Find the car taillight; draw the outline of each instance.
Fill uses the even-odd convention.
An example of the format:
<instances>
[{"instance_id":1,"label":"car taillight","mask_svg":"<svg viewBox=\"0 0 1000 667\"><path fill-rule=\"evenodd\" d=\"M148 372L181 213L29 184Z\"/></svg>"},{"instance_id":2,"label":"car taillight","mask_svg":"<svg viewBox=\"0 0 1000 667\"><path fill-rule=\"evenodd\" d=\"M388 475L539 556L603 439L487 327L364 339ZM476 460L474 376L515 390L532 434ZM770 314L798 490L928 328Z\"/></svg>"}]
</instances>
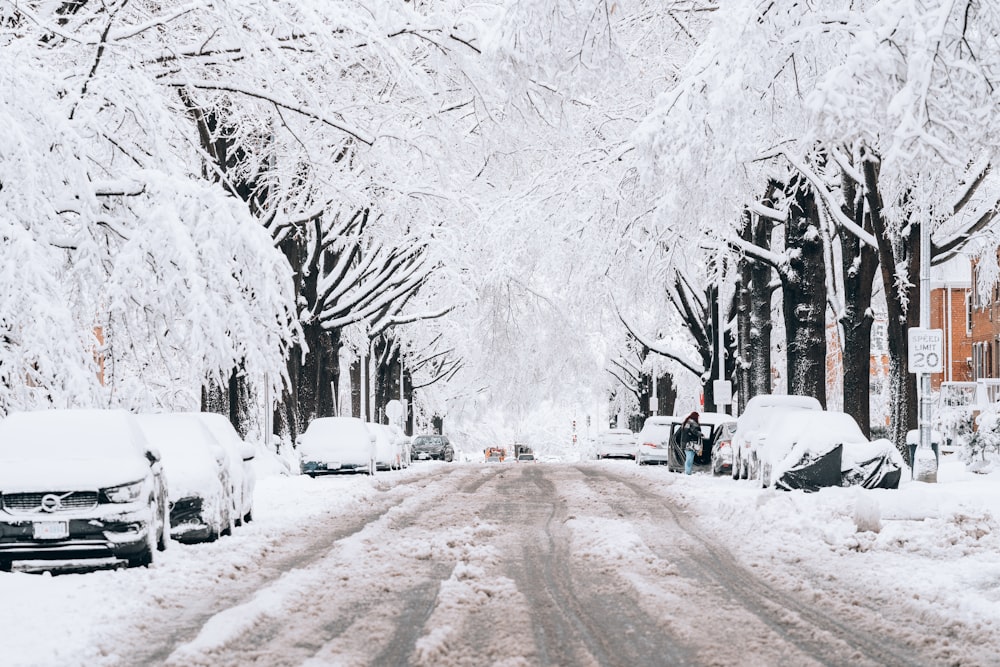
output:
<instances>
[{"instance_id":1,"label":"car taillight","mask_svg":"<svg viewBox=\"0 0 1000 667\"><path fill-rule=\"evenodd\" d=\"M645 442L644 441L643 446L652 447L656 447L658 446L654 443L649 442Z\"/></svg>"},{"instance_id":2,"label":"car taillight","mask_svg":"<svg viewBox=\"0 0 1000 667\"><path fill-rule=\"evenodd\" d=\"M727 447L731 446L731 441L729 440L724 440L719 442L719 447Z\"/></svg>"}]
</instances>

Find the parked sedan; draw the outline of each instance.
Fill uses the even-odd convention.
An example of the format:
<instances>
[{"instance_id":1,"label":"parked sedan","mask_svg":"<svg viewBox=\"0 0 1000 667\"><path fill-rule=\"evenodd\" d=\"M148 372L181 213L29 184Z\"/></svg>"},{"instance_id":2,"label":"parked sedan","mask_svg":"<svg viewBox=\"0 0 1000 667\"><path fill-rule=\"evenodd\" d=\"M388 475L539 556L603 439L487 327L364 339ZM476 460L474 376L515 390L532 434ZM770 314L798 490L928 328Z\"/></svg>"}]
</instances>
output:
<instances>
[{"instance_id":1,"label":"parked sedan","mask_svg":"<svg viewBox=\"0 0 1000 667\"><path fill-rule=\"evenodd\" d=\"M630 429L613 429L600 433L597 438L596 451L596 459L613 458L620 458L635 459L636 453L636 436Z\"/></svg>"},{"instance_id":2,"label":"parked sedan","mask_svg":"<svg viewBox=\"0 0 1000 667\"><path fill-rule=\"evenodd\" d=\"M212 433L215 438L226 450L228 455L229 473L234 506L235 524L240 525L253 519L253 499L256 477L252 462L255 457L256 452L253 446L242 439L228 418L220 414L204 412L191 412L190 414L201 421Z\"/></svg>"},{"instance_id":3,"label":"parked sedan","mask_svg":"<svg viewBox=\"0 0 1000 667\"><path fill-rule=\"evenodd\" d=\"M413 438L411 450L413 460L430 460L434 459L450 462L454 460L454 449L447 436L441 435L420 435Z\"/></svg>"},{"instance_id":4,"label":"parked sedan","mask_svg":"<svg viewBox=\"0 0 1000 667\"><path fill-rule=\"evenodd\" d=\"M314 476L321 474L340 473L345 472L375 474L376 466L375 436L364 422L357 418L349 417L323 417L312 420L305 431L297 439L296 443L300 457L300 469L303 474Z\"/></svg>"},{"instance_id":5,"label":"parked sedan","mask_svg":"<svg viewBox=\"0 0 1000 667\"><path fill-rule=\"evenodd\" d=\"M670 443L675 427L682 423L684 418L676 416L654 416L646 419L642 428L636 437L635 459L638 465L655 464L670 464Z\"/></svg>"},{"instance_id":6,"label":"parked sedan","mask_svg":"<svg viewBox=\"0 0 1000 667\"><path fill-rule=\"evenodd\" d=\"M716 430L717 434L711 454L710 459L711 471L713 475L731 474L733 466L733 448L732 444L736 428L736 422L719 425Z\"/></svg>"},{"instance_id":7,"label":"parked sedan","mask_svg":"<svg viewBox=\"0 0 1000 667\"><path fill-rule=\"evenodd\" d=\"M170 499L170 533L174 539L187 543L214 541L220 536L230 534L235 521L234 506L227 453L204 424L190 414L179 413L139 414L137 418L147 438L161 453Z\"/></svg>"},{"instance_id":8,"label":"parked sedan","mask_svg":"<svg viewBox=\"0 0 1000 667\"><path fill-rule=\"evenodd\" d=\"M16 560L44 560L53 563L81 559L104 559L110 562L125 561L132 567L152 564L155 550L167 548L167 494L158 451L148 443L131 414L118 410L51 410L11 414L0 422L0 569L10 570Z\"/></svg>"}]
</instances>

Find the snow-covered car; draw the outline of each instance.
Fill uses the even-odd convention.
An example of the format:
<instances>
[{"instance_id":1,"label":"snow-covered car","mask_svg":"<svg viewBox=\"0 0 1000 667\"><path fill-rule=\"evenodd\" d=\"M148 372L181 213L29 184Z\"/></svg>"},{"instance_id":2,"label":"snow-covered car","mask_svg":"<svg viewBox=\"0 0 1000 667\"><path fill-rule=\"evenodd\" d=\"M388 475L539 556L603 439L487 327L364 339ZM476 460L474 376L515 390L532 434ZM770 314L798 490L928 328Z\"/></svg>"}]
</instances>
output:
<instances>
[{"instance_id":1,"label":"snow-covered car","mask_svg":"<svg viewBox=\"0 0 1000 667\"><path fill-rule=\"evenodd\" d=\"M192 415L183 413L137 414L137 420L150 443L160 451L170 499L170 534L175 540L186 543L212 541L231 533L236 518L229 474L229 458L225 449L203 423Z\"/></svg>"},{"instance_id":2,"label":"snow-covered car","mask_svg":"<svg viewBox=\"0 0 1000 667\"><path fill-rule=\"evenodd\" d=\"M630 429L611 429L598 434L596 445L596 459L613 458L620 458L635 459L636 453L636 436Z\"/></svg>"},{"instance_id":3,"label":"snow-covered car","mask_svg":"<svg viewBox=\"0 0 1000 667\"><path fill-rule=\"evenodd\" d=\"M704 432L707 428L711 430L704 438L703 454L700 458L710 466L713 475L720 475L732 471L733 455L732 441L736 432L737 422L734 416L723 413L707 412L700 414L699 418ZM697 456L695 463L699 463Z\"/></svg>"},{"instance_id":4,"label":"snow-covered car","mask_svg":"<svg viewBox=\"0 0 1000 667\"><path fill-rule=\"evenodd\" d=\"M813 397L793 395L783 395L764 394L751 397L737 421L737 428L732 441L732 479L760 479L760 456L755 447L755 443L759 441L760 435L766 432L765 424L777 408L789 411L800 410L821 411L822 407L818 400Z\"/></svg>"},{"instance_id":5,"label":"snow-covered car","mask_svg":"<svg viewBox=\"0 0 1000 667\"><path fill-rule=\"evenodd\" d=\"M350 417L323 417L312 420L305 431L296 440L302 474L313 476L320 474L353 472L375 475L376 465L375 436L364 422L358 418Z\"/></svg>"},{"instance_id":6,"label":"snow-covered car","mask_svg":"<svg viewBox=\"0 0 1000 667\"><path fill-rule=\"evenodd\" d=\"M413 438L411 447L413 460L441 460L451 462L454 457L454 448L446 435L418 435Z\"/></svg>"},{"instance_id":7,"label":"snow-covered car","mask_svg":"<svg viewBox=\"0 0 1000 667\"><path fill-rule=\"evenodd\" d=\"M386 424L368 423L368 427L375 437L375 451L376 469L385 471L402 469L403 465L404 452L402 440L398 438Z\"/></svg>"},{"instance_id":8,"label":"snow-covered car","mask_svg":"<svg viewBox=\"0 0 1000 667\"><path fill-rule=\"evenodd\" d=\"M187 413L202 421L226 451L229 457L228 461L230 480L235 511L235 524L240 525L253 519L253 500L256 478L253 463L256 453L255 447L242 439L228 418L218 413L200 412Z\"/></svg>"},{"instance_id":9,"label":"snow-covered car","mask_svg":"<svg viewBox=\"0 0 1000 667\"><path fill-rule=\"evenodd\" d=\"M812 490L832 486L862 486L866 488L898 488L903 464L902 457L888 440L869 441L860 429L853 417L843 412L822 410L818 411L797 409L793 407L776 407L768 413L756 437L755 449L759 458L760 482L763 487Z\"/></svg>"},{"instance_id":10,"label":"snow-covered car","mask_svg":"<svg viewBox=\"0 0 1000 667\"><path fill-rule=\"evenodd\" d=\"M670 464L670 443L675 427L683 422L684 417L672 416L654 416L646 419L642 428L636 436L635 459L637 464L641 465L654 464Z\"/></svg>"},{"instance_id":11,"label":"snow-covered car","mask_svg":"<svg viewBox=\"0 0 1000 667\"><path fill-rule=\"evenodd\" d=\"M10 570L14 561L40 560L52 563L82 559L102 559L127 562L131 567L152 564L155 550L163 550L167 544L167 491L158 450L149 444L130 413L119 410L46 410L11 414L0 422L0 569Z\"/></svg>"}]
</instances>

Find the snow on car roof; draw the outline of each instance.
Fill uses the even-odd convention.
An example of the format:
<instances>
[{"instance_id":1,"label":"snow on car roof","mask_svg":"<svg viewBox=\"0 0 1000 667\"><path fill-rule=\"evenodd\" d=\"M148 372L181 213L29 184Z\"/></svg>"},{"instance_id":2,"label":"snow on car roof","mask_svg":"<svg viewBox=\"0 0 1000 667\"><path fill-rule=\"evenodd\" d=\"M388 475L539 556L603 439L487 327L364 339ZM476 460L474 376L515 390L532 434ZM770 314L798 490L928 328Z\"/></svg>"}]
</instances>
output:
<instances>
[{"instance_id":1,"label":"snow on car roof","mask_svg":"<svg viewBox=\"0 0 1000 667\"><path fill-rule=\"evenodd\" d=\"M787 409L776 407L760 427L761 432L766 432L769 442L782 441L808 441L817 446L846 443L868 442L854 418L845 413L837 411L822 411L802 410L794 407Z\"/></svg>"},{"instance_id":2,"label":"snow on car roof","mask_svg":"<svg viewBox=\"0 0 1000 667\"><path fill-rule=\"evenodd\" d=\"M316 436L326 438L340 436L363 437L366 441L370 433L364 422L357 418L351 417L323 417L314 419L310 422L303 436L309 438Z\"/></svg>"},{"instance_id":3,"label":"snow on car roof","mask_svg":"<svg viewBox=\"0 0 1000 667\"><path fill-rule=\"evenodd\" d=\"M724 413L714 412L704 412L699 414L699 422L702 424L708 424L715 425L727 423L734 423L738 420L736 416Z\"/></svg>"},{"instance_id":4,"label":"snow on car roof","mask_svg":"<svg viewBox=\"0 0 1000 667\"><path fill-rule=\"evenodd\" d=\"M769 394L761 394L751 398L747 403L744 413L748 412L755 408L762 407L793 407L818 410L823 408L817 399L811 396L793 395Z\"/></svg>"},{"instance_id":5,"label":"snow on car roof","mask_svg":"<svg viewBox=\"0 0 1000 667\"><path fill-rule=\"evenodd\" d=\"M221 461L226 456L225 451L205 425L190 414L179 413L137 414L138 420L150 443L159 450L168 480L168 489L172 500L187 497L198 491L214 487L217 483L217 458Z\"/></svg>"}]
</instances>

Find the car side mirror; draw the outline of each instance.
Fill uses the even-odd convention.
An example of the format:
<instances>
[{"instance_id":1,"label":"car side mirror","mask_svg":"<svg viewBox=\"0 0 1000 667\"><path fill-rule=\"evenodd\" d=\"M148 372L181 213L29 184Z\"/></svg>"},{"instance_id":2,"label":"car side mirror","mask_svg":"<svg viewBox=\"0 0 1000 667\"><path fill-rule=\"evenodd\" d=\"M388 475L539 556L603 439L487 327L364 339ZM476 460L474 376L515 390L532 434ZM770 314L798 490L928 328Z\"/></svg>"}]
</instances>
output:
<instances>
[{"instance_id":1,"label":"car side mirror","mask_svg":"<svg viewBox=\"0 0 1000 667\"><path fill-rule=\"evenodd\" d=\"M157 449L152 447L148 447L145 451L145 456L150 464L151 465L160 462L161 456Z\"/></svg>"},{"instance_id":2,"label":"car side mirror","mask_svg":"<svg viewBox=\"0 0 1000 667\"><path fill-rule=\"evenodd\" d=\"M254 459L256 454L254 447L248 444L244 444L241 453L243 461L249 461Z\"/></svg>"}]
</instances>

